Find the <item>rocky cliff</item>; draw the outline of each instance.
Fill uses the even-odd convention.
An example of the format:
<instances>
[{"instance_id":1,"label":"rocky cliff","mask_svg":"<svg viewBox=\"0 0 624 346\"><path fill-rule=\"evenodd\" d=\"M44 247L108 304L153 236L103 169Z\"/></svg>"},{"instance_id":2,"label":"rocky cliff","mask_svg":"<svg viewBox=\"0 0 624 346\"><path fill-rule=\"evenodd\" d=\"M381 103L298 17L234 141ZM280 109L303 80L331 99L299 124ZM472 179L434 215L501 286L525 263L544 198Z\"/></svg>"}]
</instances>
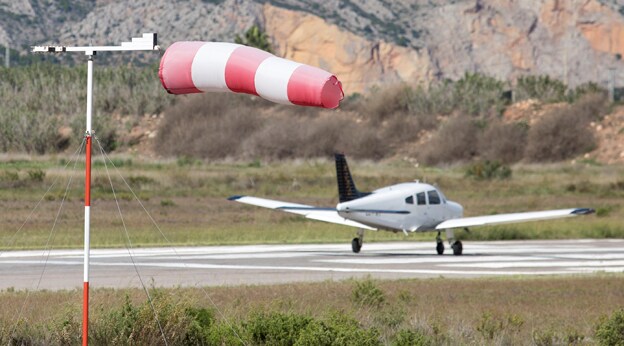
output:
<instances>
[{"instance_id":1,"label":"rocky cliff","mask_svg":"<svg viewBox=\"0 0 624 346\"><path fill-rule=\"evenodd\" d=\"M447 78L457 79L467 71L483 73L513 82L514 78L527 74L546 74L564 81L573 86L591 81L607 86L613 70L616 80L624 84L623 62L619 59L624 53L624 9L617 2L604 0L473 0L435 1L421 0L388 2L383 0L350 1L342 0L233 0L189 1L141 0L131 2L71 0L59 1L27 0L19 2L0 0L0 45L9 44L25 51L32 44L61 42L75 44L116 43L146 31L158 31L163 48L177 40L231 40L253 24L258 24L268 32L279 55L319 66L337 74L344 81L346 93L361 92L374 86L401 81L415 83ZM137 59L156 61L155 57L137 55Z\"/></svg>"}]
</instances>

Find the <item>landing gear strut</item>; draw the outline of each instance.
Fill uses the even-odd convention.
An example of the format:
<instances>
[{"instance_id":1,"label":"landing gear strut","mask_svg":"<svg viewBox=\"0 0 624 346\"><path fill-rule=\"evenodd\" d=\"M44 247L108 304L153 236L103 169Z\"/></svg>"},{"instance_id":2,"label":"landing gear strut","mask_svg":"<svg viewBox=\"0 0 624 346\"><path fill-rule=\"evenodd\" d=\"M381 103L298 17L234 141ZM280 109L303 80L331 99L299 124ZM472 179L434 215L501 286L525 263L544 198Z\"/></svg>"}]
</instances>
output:
<instances>
[{"instance_id":1,"label":"landing gear strut","mask_svg":"<svg viewBox=\"0 0 624 346\"><path fill-rule=\"evenodd\" d=\"M360 229L359 229L357 233L357 237L353 238L351 245L352 245L352 251L355 253L359 253L363 244L363 242L364 230Z\"/></svg>"},{"instance_id":2,"label":"landing gear strut","mask_svg":"<svg viewBox=\"0 0 624 346\"><path fill-rule=\"evenodd\" d=\"M436 238L437 245L436 246L436 250L438 255L443 255L444 251L445 248L439 232Z\"/></svg>"}]
</instances>

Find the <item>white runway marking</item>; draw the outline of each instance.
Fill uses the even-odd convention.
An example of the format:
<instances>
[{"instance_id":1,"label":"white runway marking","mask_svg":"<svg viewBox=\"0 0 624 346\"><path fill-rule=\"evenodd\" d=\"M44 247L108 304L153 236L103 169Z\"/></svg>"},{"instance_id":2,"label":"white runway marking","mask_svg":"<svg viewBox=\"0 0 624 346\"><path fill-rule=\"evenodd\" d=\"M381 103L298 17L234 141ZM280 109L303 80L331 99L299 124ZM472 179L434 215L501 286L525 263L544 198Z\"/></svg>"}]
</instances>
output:
<instances>
[{"instance_id":1,"label":"white runway marking","mask_svg":"<svg viewBox=\"0 0 624 346\"><path fill-rule=\"evenodd\" d=\"M464 242L464 256L453 256L447 248L447 254L440 256L435 254L434 243L382 243L366 244L360 254L350 252L350 244L233 246L137 249L131 251L141 277L153 279L156 285L170 286L187 285L213 285L264 284L306 281L336 280L369 275L380 278L457 277L584 274L598 272L624 272L624 240L559 240L547 241ZM92 281L95 287L121 287L138 285L136 274L126 249L94 249L92 253ZM39 251L0 252L0 288L32 289L42 271L47 252ZM66 289L82 286L82 250L51 250L40 289Z\"/></svg>"}]
</instances>

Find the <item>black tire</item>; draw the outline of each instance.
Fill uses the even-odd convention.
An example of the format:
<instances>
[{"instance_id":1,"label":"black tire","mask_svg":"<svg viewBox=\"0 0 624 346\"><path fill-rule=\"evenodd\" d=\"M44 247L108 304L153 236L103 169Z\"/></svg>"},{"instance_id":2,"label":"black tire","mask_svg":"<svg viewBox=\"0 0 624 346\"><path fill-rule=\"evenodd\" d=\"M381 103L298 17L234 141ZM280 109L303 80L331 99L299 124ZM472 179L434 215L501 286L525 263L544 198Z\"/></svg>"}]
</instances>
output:
<instances>
[{"instance_id":1,"label":"black tire","mask_svg":"<svg viewBox=\"0 0 624 346\"><path fill-rule=\"evenodd\" d=\"M462 245L461 241L455 241L452 246L453 252L453 254L457 256L462 255L463 249L463 243Z\"/></svg>"},{"instance_id":2,"label":"black tire","mask_svg":"<svg viewBox=\"0 0 624 346\"><path fill-rule=\"evenodd\" d=\"M361 249L361 244L359 238L354 238L352 241L351 246L352 244L352 251L355 253L359 253Z\"/></svg>"},{"instance_id":3,"label":"black tire","mask_svg":"<svg viewBox=\"0 0 624 346\"><path fill-rule=\"evenodd\" d=\"M437 242L436 249L438 255L443 255L444 251L444 246L443 242Z\"/></svg>"}]
</instances>

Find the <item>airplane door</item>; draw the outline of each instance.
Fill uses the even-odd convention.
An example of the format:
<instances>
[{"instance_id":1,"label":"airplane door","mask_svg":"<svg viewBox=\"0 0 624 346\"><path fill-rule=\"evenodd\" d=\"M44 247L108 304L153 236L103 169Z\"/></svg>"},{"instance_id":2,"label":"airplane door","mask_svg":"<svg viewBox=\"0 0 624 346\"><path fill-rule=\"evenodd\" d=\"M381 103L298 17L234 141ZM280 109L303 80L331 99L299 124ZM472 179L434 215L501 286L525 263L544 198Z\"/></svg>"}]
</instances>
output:
<instances>
[{"instance_id":1,"label":"airplane door","mask_svg":"<svg viewBox=\"0 0 624 346\"><path fill-rule=\"evenodd\" d=\"M427 215L429 225L434 225L446 219L445 214L445 209L442 205L442 199L439 193L435 190L427 191L428 202L427 209L428 210Z\"/></svg>"}]
</instances>

